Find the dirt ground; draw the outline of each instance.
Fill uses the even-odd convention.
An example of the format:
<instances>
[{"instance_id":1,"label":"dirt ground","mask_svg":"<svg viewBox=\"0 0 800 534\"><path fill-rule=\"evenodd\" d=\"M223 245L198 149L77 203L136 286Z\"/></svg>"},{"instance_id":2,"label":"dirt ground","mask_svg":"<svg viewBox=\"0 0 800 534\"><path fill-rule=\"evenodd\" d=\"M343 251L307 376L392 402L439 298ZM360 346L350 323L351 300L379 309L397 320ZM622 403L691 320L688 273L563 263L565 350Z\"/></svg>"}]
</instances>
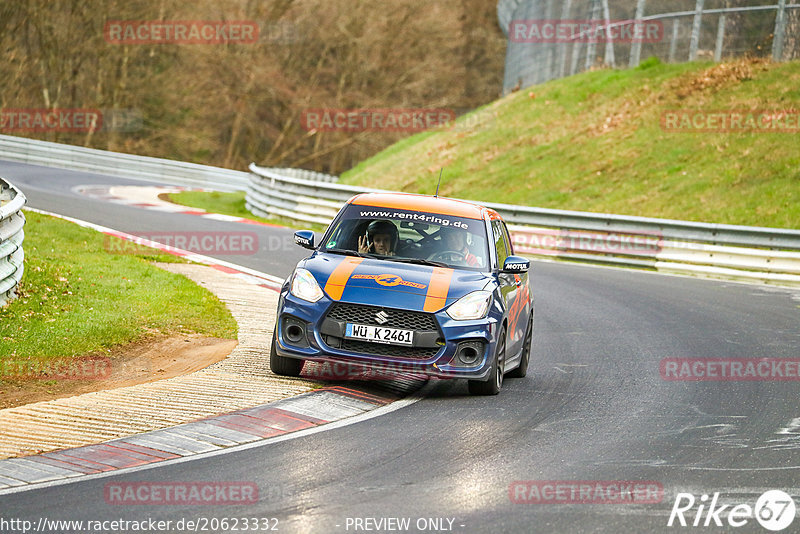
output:
<instances>
[{"instance_id":1,"label":"dirt ground","mask_svg":"<svg viewBox=\"0 0 800 534\"><path fill-rule=\"evenodd\" d=\"M113 349L110 354L102 355L94 354L78 360L78 366L62 361L58 364L51 364L47 373L29 372L19 373L16 378L7 378L14 373L6 373L6 378L0 381L0 409L53 399L150 382L187 374L206 367L226 358L237 345L237 341L208 337L194 334L157 337Z\"/></svg>"}]
</instances>

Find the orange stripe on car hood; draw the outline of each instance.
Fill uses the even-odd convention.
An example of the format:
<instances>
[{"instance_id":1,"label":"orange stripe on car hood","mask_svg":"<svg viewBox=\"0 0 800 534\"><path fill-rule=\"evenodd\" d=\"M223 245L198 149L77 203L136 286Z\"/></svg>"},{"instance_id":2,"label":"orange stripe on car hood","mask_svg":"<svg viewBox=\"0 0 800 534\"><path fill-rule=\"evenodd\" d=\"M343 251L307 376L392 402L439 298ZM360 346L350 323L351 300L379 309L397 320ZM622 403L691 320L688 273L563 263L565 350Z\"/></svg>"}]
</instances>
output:
<instances>
[{"instance_id":1,"label":"orange stripe on car hood","mask_svg":"<svg viewBox=\"0 0 800 534\"><path fill-rule=\"evenodd\" d=\"M423 307L425 312L434 312L443 308L445 304L450 285L451 280L453 273L453 269L436 267L433 271Z\"/></svg>"},{"instance_id":2,"label":"orange stripe on car hood","mask_svg":"<svg viewBox=\"0 0 800 534\"><path fill-rule=\"evenodd\" d=\"M337 301L341 299L345 287L353 271L363 260L363 258L351 257L347 257L336 267L327 280L324 290L327 295L333 300Z\"/></svg>"}]
</instances>

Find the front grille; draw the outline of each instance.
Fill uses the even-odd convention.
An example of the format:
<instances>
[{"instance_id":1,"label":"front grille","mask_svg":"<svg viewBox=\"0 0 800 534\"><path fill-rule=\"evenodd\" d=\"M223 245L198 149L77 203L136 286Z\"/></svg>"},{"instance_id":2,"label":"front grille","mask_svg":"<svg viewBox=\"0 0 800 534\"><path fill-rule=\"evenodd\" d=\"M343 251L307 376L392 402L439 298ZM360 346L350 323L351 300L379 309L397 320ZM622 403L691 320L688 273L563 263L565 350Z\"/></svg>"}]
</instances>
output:
<instances>
[{"instance_id":1,"label":"front grille","mask_svg":"<svg viewBox=\"0 0 800 534\"><path fill-rule=\"evenodd\" d=\"M328 313L327 317L334 320L353 323L423 331L438 331L437 323L432 314L372 306L341 303L335 303ZM382 311L389 315L389 320L381 325L376 319L376 314Z\"/></svg>"},{"instance_id":2,"label":"front grille","mask_svg":"<svg viewBox=\"0 0 800 534\"><path fill-rule=\"evenodd\" d=\"M343 303L335 303L328 312L326 319L334 321L341 325L345 323L353 323L411 330L417 335L428 335L429 346L415 347L377 343L339 337L343 334L323 336L325 343L332 347L346 351L371 355L415 359L428 359L434 356L440 351L443 341L440 336L437 322L432 314L374 306ZM378 321L378 315L382 313L383 317L388 315L388 320L382 323Z\"/></svg>"},{"instance_id":3,"label":"front grille","mask_svg":"<svg viewBox=\"0 0 800 534\"><path fill-rule=\"evenodd\" d=\"M344 338L341 341L341 348L346 351L382 356L397 357L413 359L426 359L434 357L441 347L412 347L368 342Z\"/></svg>"}]
</instances>

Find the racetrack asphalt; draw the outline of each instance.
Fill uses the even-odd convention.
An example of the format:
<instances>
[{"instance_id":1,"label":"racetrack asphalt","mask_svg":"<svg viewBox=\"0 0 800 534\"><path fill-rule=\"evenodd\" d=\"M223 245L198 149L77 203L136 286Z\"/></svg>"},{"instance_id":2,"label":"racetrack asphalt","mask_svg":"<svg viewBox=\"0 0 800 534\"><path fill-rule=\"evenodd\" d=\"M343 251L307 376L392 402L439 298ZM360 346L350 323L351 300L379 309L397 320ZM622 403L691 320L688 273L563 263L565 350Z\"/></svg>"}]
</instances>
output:
<instances>
[{"instance_id":1,"label":"racetrack asphalt","mask_svg":"<svg viewBox=\"0 0 800 534\"><path fill-rule=\"evenodd\" d=\"M797 360L800 355L800 295L799 291L568 264L534 262L531 273L536 302L536 322L529 378L507 380L498 397L470 397L462 381L433 381L420 402L358 423L210 457L0 497L2 518L99 520L126 519L196 520L200 518L276 518L280 532L301 533L366 531L367 519L410 518L409 532L450 530L456 532L668 532L681 528L666 526L678 493L718 495L718 504L753 504L768 489L784 490L800 504L800 414L798 381L672 381L661 378L660 365L665 358L776 358ZM127 232L164 230L207 231L241 231L240 225L104 203L72 192L72 187L84 184L134 184L131 180L0 162L0 174L22 188L31 206L87 220ZM138 482L233 481L253 483L260 489L258 502L232 505L114 505L103 496L106 483ZM511 502L516 481L649 481L664 488L658 503L587 504ZM284 278L306 251L288 245L279 251L261 250L258 255L221 258ZM267 243L290 242L291 229L250 226ZM736 532L764 532L753 518ZM685 519L695 520L696 504ZM800 518L786 532L800 529ZM727 522L730 506L720 518Z\"/></svg>"}]
</instances>

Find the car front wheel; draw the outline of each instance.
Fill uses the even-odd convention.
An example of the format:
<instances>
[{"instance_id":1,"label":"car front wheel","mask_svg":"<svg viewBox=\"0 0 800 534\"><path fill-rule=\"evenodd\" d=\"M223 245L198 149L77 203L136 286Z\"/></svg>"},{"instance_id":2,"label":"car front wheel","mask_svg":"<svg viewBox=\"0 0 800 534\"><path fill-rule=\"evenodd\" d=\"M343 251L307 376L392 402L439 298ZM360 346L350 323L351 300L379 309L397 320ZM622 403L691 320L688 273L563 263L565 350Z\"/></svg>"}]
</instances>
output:
<instances>
[{"instance_id":1,"label":"car front wheel","mask_svg":"<svg viewBox=\"0 0 800 534\"><path fill-rule=\"evenodd\" d=\"M533 313L531 313L531 317L527 329L524 344L523 342L522 354L519 366L508 373L508 377L515 378L522 378L526 376L528 367L529 365L532 339L532 335L534 324Z\"/></svg>"},{"instance_id":2,"label":"car front wheel","mask_svg":"<svg viewBox=\"0 0 800 534\"><path fill-rule=\"evenodd\" d=\"M468 381L468 388L470 393L474 395L497 395L502 387L503 377L503 367L505 356L505 348L506 334L504 329L498 339L497 347L491 370L489 379L485 381L480 381L472 380Z\"/></svg>"},{"instance_id":3,"label":"car front wheel","mask_svg":"<svg viewBox=\"0 0 800 534\"><path fill-rule=\"evenodd\" d=\"M270 356L270 368L272 372L278 375L285 376L298 377L302 370L304 361L299 359L283 357L278 355L276 349L276 335L274 331L273 333Z\"/></svg>"}]
</instances>

